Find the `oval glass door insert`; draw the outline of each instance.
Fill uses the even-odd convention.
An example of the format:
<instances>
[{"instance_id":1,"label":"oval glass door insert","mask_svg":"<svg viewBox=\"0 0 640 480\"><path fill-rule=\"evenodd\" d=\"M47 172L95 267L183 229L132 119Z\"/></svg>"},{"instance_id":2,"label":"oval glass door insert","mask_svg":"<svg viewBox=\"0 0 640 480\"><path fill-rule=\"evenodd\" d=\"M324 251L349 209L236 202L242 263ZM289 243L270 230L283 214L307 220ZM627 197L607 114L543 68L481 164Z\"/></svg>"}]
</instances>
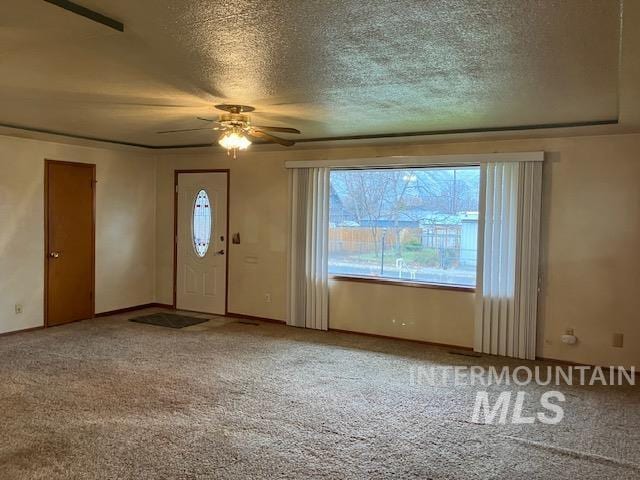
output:
<instances>
[{"instance_id":1,"label":"oval glass door insert","mask_svg":"<svg viewBox=\"0 0 640 480\"><path fill-rule=\"evenodd\" d=\"M212 208L207 194L205 190L200 190L197 194L194 203L192 219L192 238L194 249L198 257L203 258L207 253L212 235L213 226L212 215Z\"/></svg>"}]
</instances>

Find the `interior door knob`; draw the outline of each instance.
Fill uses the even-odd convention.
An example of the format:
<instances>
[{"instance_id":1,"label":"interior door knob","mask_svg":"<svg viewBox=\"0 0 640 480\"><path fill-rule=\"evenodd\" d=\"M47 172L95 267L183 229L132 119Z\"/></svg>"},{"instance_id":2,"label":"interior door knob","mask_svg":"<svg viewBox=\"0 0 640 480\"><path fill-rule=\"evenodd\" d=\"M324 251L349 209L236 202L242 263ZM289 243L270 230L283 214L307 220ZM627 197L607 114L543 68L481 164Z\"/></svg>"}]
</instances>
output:
<instances>
[{"instance_id":1,"label":"interior door knob","mask_svg":"<svg viewBox=\"0 0 640 480\"><path fill-rule=\"evenodd\" d=\"M225 251L224 250L220 250L215 253L218 255L224 255Z\"/></svg>"},{"instance_id":2,"label":"interior door knob","mask_svg":"<svg viewBox=\"0 0 640 480\"><path fill-rule=\"evenodd\" d=\"M55 252L50 252L49 256L53 258L59 258L60 254L61 253L57 252L53 251Z\"/></svg>"}]
</instances>

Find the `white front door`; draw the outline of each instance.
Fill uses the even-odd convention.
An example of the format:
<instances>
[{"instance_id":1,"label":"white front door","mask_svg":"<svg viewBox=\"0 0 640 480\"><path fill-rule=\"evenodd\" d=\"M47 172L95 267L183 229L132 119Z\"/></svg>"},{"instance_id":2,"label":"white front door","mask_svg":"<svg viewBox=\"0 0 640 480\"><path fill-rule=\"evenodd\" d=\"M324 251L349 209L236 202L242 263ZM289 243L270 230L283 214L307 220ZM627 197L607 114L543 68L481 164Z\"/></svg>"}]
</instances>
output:
<instances>
[{"instance_id":1,"label":"white front door","mask_svg":"<svg viewBox=\"0 0 640 480\"><path fill-rule=\"evenodd\" d=\"M227 172L207 172L205 173L178 173L176 296L176 309L225 315L226 306L227 204Z\"/></svg>"}]
</instances>

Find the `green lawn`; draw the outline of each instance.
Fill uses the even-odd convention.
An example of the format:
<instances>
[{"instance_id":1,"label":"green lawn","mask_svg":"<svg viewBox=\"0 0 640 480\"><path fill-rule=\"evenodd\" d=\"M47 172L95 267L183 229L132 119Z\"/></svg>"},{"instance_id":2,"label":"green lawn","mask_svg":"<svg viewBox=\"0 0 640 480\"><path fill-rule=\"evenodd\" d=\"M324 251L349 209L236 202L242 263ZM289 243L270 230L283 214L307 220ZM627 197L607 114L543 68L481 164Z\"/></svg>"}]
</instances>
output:
<instances>
[{"instance_id":1,"label":"green lawn","mask_svg":"<svg viewBox=\"0 0 640 480\"><path fill-rule=\"evenodd\" d=\"M440 259L437 249L424 249L418 250L405 248L399 256L395 249L385 250L385 257L384 264L395 267L397 258L402 258L407 266L431 267L436 268L440 266ZM342 258L361 264L380 264L381 259L379 254L369 253L346 255Z\"/></svg>"}]
</instances>

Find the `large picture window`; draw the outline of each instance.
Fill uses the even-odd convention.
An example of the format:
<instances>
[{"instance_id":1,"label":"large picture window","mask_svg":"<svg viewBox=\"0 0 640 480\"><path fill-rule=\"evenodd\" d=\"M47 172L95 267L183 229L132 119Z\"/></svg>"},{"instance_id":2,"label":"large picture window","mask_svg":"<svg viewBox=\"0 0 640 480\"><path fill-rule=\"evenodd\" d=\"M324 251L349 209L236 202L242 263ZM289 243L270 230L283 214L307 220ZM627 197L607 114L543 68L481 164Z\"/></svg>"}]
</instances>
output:
<instances>
[{"instance_id":1,"label":"large picture window","mask_svg":"<svg viewBox=\"0 0 640 480\"><path fill-rule=\"evenodd\" d=\"M333 275L396 280L428 284L474 287L476 283L479 185L480 167L425 167L421 168L390 168L347 170L334 170L330 174L329 273Z\"/></svg>"}]
</instances>

